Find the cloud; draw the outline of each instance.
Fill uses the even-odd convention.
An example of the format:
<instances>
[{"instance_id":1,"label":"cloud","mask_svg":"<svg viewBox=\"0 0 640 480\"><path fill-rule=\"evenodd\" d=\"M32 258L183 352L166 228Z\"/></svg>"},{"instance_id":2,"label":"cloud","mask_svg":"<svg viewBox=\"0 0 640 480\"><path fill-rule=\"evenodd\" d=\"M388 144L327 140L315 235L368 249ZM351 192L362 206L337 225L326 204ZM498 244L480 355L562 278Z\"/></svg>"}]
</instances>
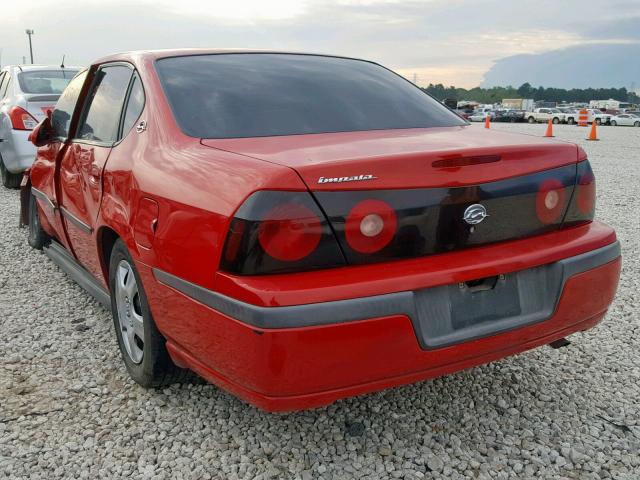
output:
<instances>
[{"instance_id":1,"label":"cloud","mask_svg":"<svg viewBox=\"0 0 640 480\"><path fill-rule=\"evenodd\" d=\"M280 49L349 55L377 61L410 77L415 74L421 83L440 82L470 87L479 84L485 72L502 58L523 54L540 53L584 44L592 41L607 42L631 35L635 28L626 20L640 16L640 2L629 0L612 0L608 2L585 2L581 0L531 0L521 1L499 0L300 0L243 1L171 0L85 0L81 3L68 0L32 0L14 4L4 16L2 34L3 62L20 62L23 55L29 55L24 28L35 28L34 47L37 62L58 63L64 52L71 63L84 64L110 53L127 50L181 47L226 47ZM593 19L578 23L575 18Z\"/></svg>"},{"instance_id":2,"label":"cloud","mask_svg":"<svg viewBox=\"0 0 640 480\"><path fill-rule=\"evenodd\" d=\"M640 57L640 44L600 44L594 43L533 55L517 55L500 60L488 71L483 82L483 86L510 85L517 87L526 82L536 86L555 87L559 88L636 87L640 84L640 63L634 60Z\"/></svg>"}]
</instances>

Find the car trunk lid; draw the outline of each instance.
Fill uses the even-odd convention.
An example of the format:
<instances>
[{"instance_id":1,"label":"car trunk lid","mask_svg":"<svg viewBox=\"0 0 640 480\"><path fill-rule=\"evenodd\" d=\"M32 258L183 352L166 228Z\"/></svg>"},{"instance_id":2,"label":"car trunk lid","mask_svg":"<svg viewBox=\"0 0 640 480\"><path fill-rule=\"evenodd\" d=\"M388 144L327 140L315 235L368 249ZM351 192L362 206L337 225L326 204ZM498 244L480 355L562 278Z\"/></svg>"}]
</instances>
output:
<instances>
[{"instance_id":1,"label":"car trunk lid","mask_svg":"<svg viewBox=\"0 0 640 480\"><path fill-rule=\"evenodd\" d=\"M24 96L26 108L25 109L39 122L45 118L47 114L47 112L53 110L60 95L54 94L25 94Z\"/></svg>"},{"instance_id":2,"label":"car trunk lid","mask_svg":"<svg viewBox=\"0 0 640 480\"><path fill-rule=\"evenodd\" d=\"M578 158L583 156L576 145L529 136L508 134L471 127L368 132L225 140L202 140L205 145L246 155L293 168L305 182L330 223L347 264L363 264L451 251L540 234L560 228L565 224L592 219L592 204L586 201L586 215L576 213L572 201L578 175ZM584 172L580 173L592 185L592 175L587 162L581 162Z\"/></svg>"},{"instance_id":3,"label":"car trunk lid","mask_svg":"<svg viewBox=\"0 0 640 480\"><path fill-rule=\"evenodd\" d=\"M576 145L525 135L518 135L470 127L395 130L234 139L202 139L203 145L244 155L293 168L312 191L359 190L380 189L455 187L483 183L513 177L570 164L577 162L578 152Z\"/></svg>"}]
</instances>

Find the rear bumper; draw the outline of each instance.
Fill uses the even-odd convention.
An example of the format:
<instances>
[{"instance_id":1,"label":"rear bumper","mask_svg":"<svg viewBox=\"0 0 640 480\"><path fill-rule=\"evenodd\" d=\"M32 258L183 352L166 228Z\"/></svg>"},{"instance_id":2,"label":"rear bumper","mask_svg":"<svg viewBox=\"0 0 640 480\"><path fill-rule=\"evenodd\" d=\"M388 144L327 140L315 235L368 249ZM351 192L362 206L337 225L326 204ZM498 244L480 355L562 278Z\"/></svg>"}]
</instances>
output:
<instances>
[{"instance_id":1,"label":"rear bumper","mask_svg":"<svg viewBox=\"0 0 640 480\"><path fill-rule=\"evenodd\" d=\"M140 269L147 292L158 325L168 339L169 350L176 363L190 368L208 380L261 408L272 411L298 410L328 404L338 399L438 376L481 364L548 343L575 332L592 327L602 319L615 294L621 265L619 245L616 241L602 247L553 262L561 278L557 298L544 318L508 319L506 323L490 322L491 331L458 330L459 338L441 337L438 344L430 344L430 317L417 312L416 291L406 291L377 296L281 307L262 307L231 299L221 299L219 294L188 284L187 288L174 277L142 265Z\"/></svg>"},{"instance_id":2,"label":"rear bumper","mask_svg":"<svg viewBox=\"0 0 640 480\"><path fill-rule=\"evenodd\" d=\"M2 159L5 166L8 171L15 174L23 172L31 166L35 158L36 151L35 146L27 139L32 131L20 130L10 130L10 132L1 144Z\"/></svg>"}]
</instances>

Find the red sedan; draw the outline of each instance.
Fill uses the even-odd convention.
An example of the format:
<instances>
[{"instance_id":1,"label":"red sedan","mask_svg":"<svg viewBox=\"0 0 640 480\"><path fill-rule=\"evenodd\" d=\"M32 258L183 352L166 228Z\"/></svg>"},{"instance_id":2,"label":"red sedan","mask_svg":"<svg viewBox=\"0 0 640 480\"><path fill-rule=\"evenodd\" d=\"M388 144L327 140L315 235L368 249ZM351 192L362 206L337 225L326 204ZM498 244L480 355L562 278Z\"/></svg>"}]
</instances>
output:
<instances>
[{"instance_id":1,"label":"red sedan","mask_svg":"<svg viewBox=\"0 0 640 480\"><path fill-rule=\"evenodd\" d=\"M272 411L295 410L328 404L338 399L446 374L546 344L561 345L565 336L593 327L603 318L615 294L621 266L620 249L614 230L594 220L595 180L584 150L572 144L475 128L405 80L376 63L341 57L253 51L178 50L119 54L99 60L72 80L52 113L30 136L38 148L37 158L22 186L22 218L29 226L29 244L45 252L113 313L116 335L126 368L135 381L148 388L180 380L189 369L256 406Z\"/></svg>"}]
</instances>

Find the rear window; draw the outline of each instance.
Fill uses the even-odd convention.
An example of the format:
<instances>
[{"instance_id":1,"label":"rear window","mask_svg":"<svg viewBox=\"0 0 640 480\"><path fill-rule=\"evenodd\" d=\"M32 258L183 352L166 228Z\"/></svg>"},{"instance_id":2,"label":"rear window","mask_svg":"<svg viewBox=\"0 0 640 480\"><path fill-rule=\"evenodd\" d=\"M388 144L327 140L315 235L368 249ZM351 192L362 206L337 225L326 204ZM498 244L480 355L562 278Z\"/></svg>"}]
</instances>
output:
<instances>
[{"instance_id":1,"label":"rear window","mask_svg":"<svg viewBox=\"0 0 640 480\"><path fill-rule=\"evenodd\" d=\"M216 54L165 58L157 61L156 66L162 85L178 124L185 134L201 138L229 138L271 136L388 129L398 129L466 125L464 121L441 104L399 76L376 64L358 60L308 55L278 54Z\"/></svg>"},{"instance_id":2,"label":"rear window","mask_svg":"<svg viewBox=\"0 0 640 480\"><path fill-rule=\"evenodd\" d=\"M77 70L66 70L61 70L25 71L18 74L18 81L22 92L29 94L61 94L67 85L77 73Z\"/></svg>"}]
</instances>

